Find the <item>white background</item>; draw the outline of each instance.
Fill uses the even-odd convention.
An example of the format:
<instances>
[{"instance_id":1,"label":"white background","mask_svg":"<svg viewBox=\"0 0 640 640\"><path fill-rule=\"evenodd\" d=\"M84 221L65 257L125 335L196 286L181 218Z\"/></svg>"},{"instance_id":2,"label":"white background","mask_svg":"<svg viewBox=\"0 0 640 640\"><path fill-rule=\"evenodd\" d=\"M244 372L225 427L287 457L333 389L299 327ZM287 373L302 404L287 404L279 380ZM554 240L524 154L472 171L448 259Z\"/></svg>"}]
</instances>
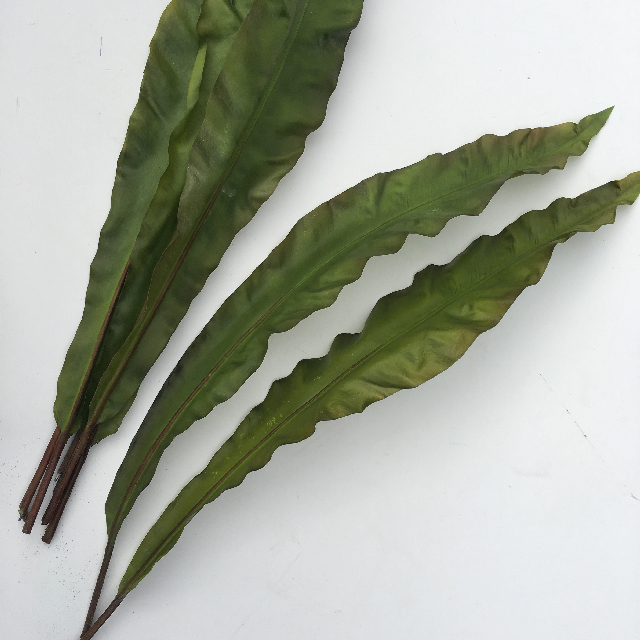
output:
<instances>
[{"instance_id":1,"label":"white background","mask_svg":"<svg viewBox=\"0 0 640 640\"><path fill-rule=\"evenodd\" d=\"M277 244L300 215L369 175L413 163L430 153L449 151L482 135L573 120L616 104L609 122L582 158L569 160L566 171L509 181L479 219L458 219L435 240L410 239L399 255L372 260L360 281L344 291L335 305L272 340L264 365L238 395L178 439L163 458L155 481L139 500L121 534L102 606L112 598L121 574L143 534L182 485L198 471L275 379L286 375L300 358L322 355L338 331L358 331L375 299L409 283L414 272L430 262L446 262L481 233L494 233L523 212L640 170L640 5L630 0L472 1L366 0L362 21L349 42L340 81L321 129L309 137L306 153L249 226L240 233L146 381L120 432L93 449L52 546L42 544L39 524L31 536L22 535L16 508L52 431L56 379L82 311L89 266L109 204L115 165L137 94L149 43L166 0L0 0L0 377L0 585L2 638L59 640L78 637L106 539L103 506L113 476L142 417L179 356L223 300ZM174 549L124 602L96 637L103 639L286 639L575 640L640 638L640 299L640 206L620 208L617 224L559 246L541 283L525 291L496 329L480 337L460 362L421 388L399 393L356 416L321 425L309 441L279 449L268 466L206 508L191 523Z\"/></svg>"}]
</instances>

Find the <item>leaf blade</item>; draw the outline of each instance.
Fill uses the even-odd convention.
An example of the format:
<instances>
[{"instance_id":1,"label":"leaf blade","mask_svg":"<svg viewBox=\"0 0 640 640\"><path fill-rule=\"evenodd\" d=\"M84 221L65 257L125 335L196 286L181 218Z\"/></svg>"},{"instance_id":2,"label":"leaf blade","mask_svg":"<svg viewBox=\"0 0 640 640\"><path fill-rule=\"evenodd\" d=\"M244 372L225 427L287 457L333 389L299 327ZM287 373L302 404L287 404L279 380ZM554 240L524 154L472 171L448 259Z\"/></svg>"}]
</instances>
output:
<instances>
[{"instance_id":1,"label":"leaf blade","mask_svg":"<svg viewBox=\"0 0 640 640\"><path fill-rule=\"evenodd\" d=\"M370 256L396 252L410 232L434 236L456 215L478 215L506 180L524 173L545 173L553 167L563 167L569 155L579 155L607 120L610 109L585 118L578 124L568 123L545 128L517 130L506 136L487 136L444 155L436 154L412 166L369 179L317 208L298 222L289 235L221 307L187 351L157 397L137 433L116 476L105 507L109 537L113 538L139 495L150 482L164 450L174 438L210 412L214 406L228 399L262 363L270 334L286 331L315 310L331 305L344 285L357 279Z\"/></svg>"},{"instance_id":2,"label":"leaf blade","mask_svg":"<svg viewBox=\"0 0 640 640\"><path fill-rule=\"evenodd\" d=\"M289 376L274 383L264 402L252 410L233 435L214 456L208 466L185 487L148 532L123 576L117 597L120 601L176 543L186 525L203 506L216 498L224 491L241 483L248 473L265 465L279 446L300 441L314 433L316 423L363 411L369 405L401 389L415 387L445 370L462 355L479 334L496 325L521 291L540 280L555 246L580 231L591 231L614 221L617 205L633 203L640 192L640 171L618 182L611 182L571 200L559 199L544 211L534 211L524 215L496 236L482 236L449 265L428 268L418 274L410 288L383 297L375 306L361 334L342 334L336 338L329 353L324 357L300 362Z\"/></svg>"},{"instance_id":3,"label":"leaf blade","mask_svg":"<svg viewBox=\"0 0 640 640\"><path fill-rule=\"evenodd\" d=\"M124 345L114 357L98 386L91 408L95 420L102 422L112 418L135 393L142 379L162 350L193 299L217 264L237 231L245 225L302 153L306 136L323 122L328 99L335 86L348 36L359 20L362 0L322 2L318 0L257 0L233 44L207 110L205 121L191 152L187 181L180 201L176 233L155 269L144 310ZM218 136L218 145L213 147L209 143L214 131Z\"/></svg>"},{"instance_id":4,"label":"leaf blade","mask_svg":"<svg viewBox=\"0 0 640 640\"><path fill-rule=\"evenodd\" d=\"M158 190L170 199L172 192L181 193L180 173L186 171L185 152L190 148L204 113L202 103L207 98L238 25L237 12L224 15L220 10L228 5L224 0L173 0L163 12L153 39L141 86L139 100L131 116L126 138L118 161L110 209L91 268L83 316L69 349L59 377L54 416L63 431L74 431L85 423L90 399L101 375L113 354L127 335L141 308L148 285L144 266L150 264L149 248L150 238L156 241L164 226L171 224L172 208L169 201L158 202Z\"/></svg>"}]
</instances>

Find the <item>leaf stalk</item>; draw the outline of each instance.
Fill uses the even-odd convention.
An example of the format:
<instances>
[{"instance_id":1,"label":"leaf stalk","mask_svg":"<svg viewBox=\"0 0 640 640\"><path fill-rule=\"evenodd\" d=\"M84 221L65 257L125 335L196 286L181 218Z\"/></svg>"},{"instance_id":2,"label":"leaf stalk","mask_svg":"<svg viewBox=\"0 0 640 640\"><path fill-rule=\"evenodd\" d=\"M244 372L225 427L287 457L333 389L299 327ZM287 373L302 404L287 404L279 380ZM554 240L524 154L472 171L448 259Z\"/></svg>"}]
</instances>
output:
<instances>
[{"instance_id":1,"label":"leaf stalk","mask_svg":"<svg viewBox=\"0 0 640 640\"><path fill-rule=\"evenodd\" d=\"M46 523L43 518L42 524L48 525L42 538L42 541L48 544L50 543L54 535L67 502L69 498L82 467L87 458L89 447L87 447L75 467L68 483L55 510L51 514ZM49 504L50 508L52 503Z\"/></svg>"},{"instance_id":2,"label":"leaf stalk","mask_svg":"<svg viewBox=\"0 0 640 640\"><path fill-rule=\"evenodd\" d=\"M94 636L95 634L106 621L110 617L120 604L124 598L124 596L117 595L107 608L87 630L82 632L80 640L88 640Z\"/></svg>"},{"instance_id":3,"label":"leaf stalk","mask_svg":"<svg viewBox=\"0 0 640 640\"><path fill-rule=\"evenodd\" d=\"M20 503L19 508L20 519L26 519L29 507L45 472L50 462L51 457L57 441L61 434L60 429L56 426L38 467Z\"/></svg>"},{"instance_id":4,"label":"leaf stalk","mask_svg":"<svg viewBox=\"0 0 640 640\"><path fill-rule=\"evenodd\" d=\"M30 534L54 473L68 437L67 434L63 433L56 427L58 434L55 440L50 456L34 499L29 509L25 513L25 523L23 527L23 533Z\"/></svg>"},{"instance_id":5,"label":"leaf stalk","mask_svg":"<svg viewBox=\"0 0 640 640\"><path fill-rule=\"evenodd\" d=\"M41 523L47 525L55 518L59 520L62 514L72 488L83 465L88 455L97 427L98 426L89 424L82 432L79 438L74 441L74 445L70 452L68 459L63 462L64 470L57 484L50 502L46 510Z\"/></svg>"},{"instance_id":6,"label":"leaf stalk","mask_svg":"<svg viewBox=\"0 0 640 640\"><path fill-rule=\"evenodd\" d=\"M100 597L115 544L115 538L110 538L107 543L102 563L92 596L82 632L83 636L92 626L98 602Z\"/></svg>"}]
</instances>

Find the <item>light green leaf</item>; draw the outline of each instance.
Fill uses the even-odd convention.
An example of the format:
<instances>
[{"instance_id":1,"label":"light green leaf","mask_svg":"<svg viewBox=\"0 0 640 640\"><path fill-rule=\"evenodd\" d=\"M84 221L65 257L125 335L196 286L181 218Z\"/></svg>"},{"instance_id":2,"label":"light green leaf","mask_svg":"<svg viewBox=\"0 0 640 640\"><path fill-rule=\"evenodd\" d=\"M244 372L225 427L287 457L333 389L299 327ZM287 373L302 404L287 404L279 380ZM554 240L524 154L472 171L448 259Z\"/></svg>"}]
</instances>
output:
<instances>
[{"instance_id":1,"label":"light green leaf","mask_svg":"<svg viewBox=\"0 0 640 640\"><path fill-rule=\"evenodd\" d=\"M564 166L569 156L581 154L606 121L610 109L583 119L579 124L568 123L546 128L518 130L504 137L489 135L444 155L435 154L410 167L372 177L321 206L300 220L287 237L222 306L179 362L154 403L136 435L114 481L105 507L110 541L114 539L121 524L141 491L150 483L163 451L173 439L232 395L263 361L270 335L287 330L314 311L332 304L344 286L358 278L370 256L398 252L409 232L434 236L456 215L478 215L507 179L527 173L542 173Z\"/></svg>"},{"instance_id":2,"label":"light green leaf","mask_svg":"<svg viewBox=\"0 0 640 640\"><path fill-rule=\"evenodd\" d=\"M593 231L614 221L617 205L633 203L640 192L640 172L588 192L573 200L559 199L545 210L526 213L496 236L480 238L448 265L428 267L417 275L410 287L382 298L374 308L362 333L338 335L326 357L300 362L289 376L274 383L264 402L252 410L233 435L214 456L208 466L182 490L145 537L125 573L114 606L120 602L176 543L186 525L203 506L215 499L224 491L240 484L248 473L264 466L279 446L300 441L310 436L319 421L331 420L364 410L368 405L403 389L416 387L445 370L461 357L478 335L496 325L523 289L539 281L556 246L579 231Z\"/></svg>"}]
</instances>

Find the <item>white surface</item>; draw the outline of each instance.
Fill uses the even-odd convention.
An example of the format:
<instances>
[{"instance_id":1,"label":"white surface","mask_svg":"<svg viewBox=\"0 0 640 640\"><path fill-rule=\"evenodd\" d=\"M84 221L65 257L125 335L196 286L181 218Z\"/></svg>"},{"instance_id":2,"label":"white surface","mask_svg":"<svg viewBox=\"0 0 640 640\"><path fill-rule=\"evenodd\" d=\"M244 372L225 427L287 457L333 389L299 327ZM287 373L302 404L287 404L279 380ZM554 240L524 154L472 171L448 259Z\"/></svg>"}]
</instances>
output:
<instances>
[{"instance_id":1,"label":"white surface","mask_svg":"<svg viewBox=\"0 0 640 640\"><path fill-rule=\"evenodd\" d=\"M119 577L144 532L184 483L198 471L275 378L286 375L300 358L322 355L337 331L358 330L375 299L404 285L426 263L447 261L480 233L494 233L519 215L640 169L640 5L629 0L472 1L366 0L362 21L349 43L341 78L322 128L310 137L305 155L248 227L239 236L149 376L121 431L93 450L52 546L41 544L39 524L30 537L22 535L15 510L53 429L52 406L58 372L82 311L88 269L108 207L115 164L136 97L150 39L166 1L2 0L0 7L0 266L1 287L0 622L3 638L59 640L78 637L106 538L102 507L112 479L139 422L177 359L217 307L286 233L295 220L321 202L373 173L409 164L431 153L448 151L487 133L505 134L519 127L552 125L617 105L608 123L583 158L570 160L566 171L508 182L480 219L456 220L437 240L411 239L399 255L371 261L361 281L345 290L335 305L273 340L265 364L238 395L177 440L164 457L154 483L139 500L121 534L102 606L114 595ZM356 416L320 425L312 439L278 450L270 464L201 512L174 548L118 609L96 638L259 640L281 639L580 640L640 638L640 332L640 210L623 206L616 225L574 239L557 250L539 286L526 290L497 328L481 337L458 364L422 388L397 394Z\"/></svg>"}]
</instances>

